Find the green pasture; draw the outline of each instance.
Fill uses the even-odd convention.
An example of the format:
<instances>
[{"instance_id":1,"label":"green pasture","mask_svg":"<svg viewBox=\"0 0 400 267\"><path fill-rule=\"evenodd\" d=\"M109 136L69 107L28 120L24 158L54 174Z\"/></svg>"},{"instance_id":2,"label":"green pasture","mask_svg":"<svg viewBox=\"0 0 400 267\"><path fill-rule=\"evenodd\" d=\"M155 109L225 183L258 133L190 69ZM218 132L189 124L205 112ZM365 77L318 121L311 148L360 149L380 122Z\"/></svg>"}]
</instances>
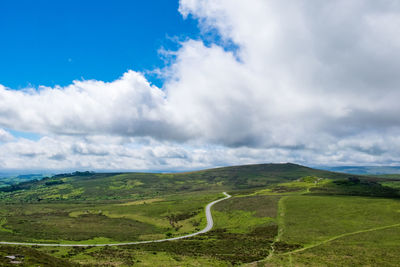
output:
<instances>
[{"instance_id":1,"label":"green pasture","mask_svg":"<svg viewBox=\"0 0 400 267\"><path fill-rule=\"evenodd\" d=\"M283 203L285 207L285 212L284 219L285 227L283 231L282 240L292 243L298 243L304 245L309 245L329 238L338 235L351 232L400 223L400 201L396 199L372 198L349 196L306 196L291 196L286 198Z\"/></svg>"}]
</instances>

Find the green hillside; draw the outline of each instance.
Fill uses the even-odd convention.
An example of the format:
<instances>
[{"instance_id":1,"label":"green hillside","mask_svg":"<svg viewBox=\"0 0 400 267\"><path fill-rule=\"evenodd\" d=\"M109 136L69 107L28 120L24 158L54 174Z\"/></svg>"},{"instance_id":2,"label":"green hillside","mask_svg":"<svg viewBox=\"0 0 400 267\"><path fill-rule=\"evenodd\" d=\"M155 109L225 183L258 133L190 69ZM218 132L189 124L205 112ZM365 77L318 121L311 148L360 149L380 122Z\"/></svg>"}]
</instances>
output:
<instances>
[{"instance_id":1,"label":"green hillside","mask_svg":"<svg viewBox=\"0 0 400 267\"><path fill-rule=\"evenodd\" d=\"M75 244L107 244L177 237L196 232L205 227L207 223L204 212L205 205L224 196L220 193L226 191L234 196L215 205L212 210L215 225L212 231L190 238L175 241L115 247L34 247L19 254L29 255L36 251L39 259L47 255L49 260L68 260L77 265L92 266L228 266L246 264L258 266L290 266L293 261L301 265L320 266L322 261L334 263L338 261L354 265L371 265L372 257L368 258L361 256L371 248L370 244L376 243L375 256L385 252L393 258L392 263L399 260L395 253L397 241L392 239L395 234L399 234L400 180L396 177L368 177L318 170L294 164L264 164L226 167L192 172L160 174L154 173L103 173L81 172L62 174L36 181L29 181L14 185L0 188L0 241ZM355 259L351 261L339 255L324 258L319 253L332 248L336 241L351 251ZM1 246L0 253L5 254L10 249L23 249L15 246ZM358 239L360 250L351 244ZM371 230L375 235L363 236ZM343 244L345 238L349 243Z\"/></svg>"},{"instance_id":2,"label":"green hillside","mask_svg":"<svg viewBox=\"0 0 400 267\"><path fill-rule=\"evenodd\" d=\"M15 202L28 202L32 203L54 201L97 201L106 200L139 199L183 192L191 192L208 191L221 192L225 190L252 190L268 186L272 184L299 179L304 176L315 176L332 179L346 178L350 175L314 169L290 163L284 164L264 164L239 166L219 168L193 172L164 174L150 173L102 173L80 172L58 175L38 181L28 181L16 185L0 188L0 201Z\"/></svg>"}]
</instances>

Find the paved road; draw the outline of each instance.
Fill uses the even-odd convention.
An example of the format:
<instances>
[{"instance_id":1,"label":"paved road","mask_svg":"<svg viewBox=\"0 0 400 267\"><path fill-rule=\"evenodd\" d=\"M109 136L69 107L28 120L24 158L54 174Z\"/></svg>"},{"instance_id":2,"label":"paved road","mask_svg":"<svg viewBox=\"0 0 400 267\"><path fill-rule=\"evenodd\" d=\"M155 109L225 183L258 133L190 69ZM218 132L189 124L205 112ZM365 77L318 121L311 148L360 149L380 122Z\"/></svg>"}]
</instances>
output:
<instances>
[{"instance_id":1,"label":"paved road","mask_svg":"<svg viewBox=\"0 0 400 267\"><path fill-rule=\"evenodd\" d=\"M144 241L130 242L121 243L99 244L56 244L36 243L32 243L10 242L0 242L0 244L12 245L35 246L42 246L65 247L72 247L76 246L80 247L97 246L117 246L130 245L150 243L169 241L182 239L195 236L210 231L213 227L213 220L211 212L211 207L215 204L219 202L227 199L232 196L223 191L223 193L226 197L212 202L207 205L205 209L206 216L207 222L207 226L202 230L198 232L182 236L171 238L155 240Z\"/></svg>"}]
</instances>

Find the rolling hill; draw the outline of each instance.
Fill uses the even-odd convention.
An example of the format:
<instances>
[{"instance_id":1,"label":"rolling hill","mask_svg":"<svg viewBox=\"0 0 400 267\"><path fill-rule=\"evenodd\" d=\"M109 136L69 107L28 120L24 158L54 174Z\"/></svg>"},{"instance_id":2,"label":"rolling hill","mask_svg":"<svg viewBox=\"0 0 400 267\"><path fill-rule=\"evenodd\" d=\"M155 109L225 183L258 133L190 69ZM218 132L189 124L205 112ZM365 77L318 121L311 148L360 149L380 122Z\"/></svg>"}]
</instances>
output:
<instances>
[{"instance_id":1,"label":"rolling hill","mask_svg":"<svg viewBox=\"0 0 400 267\"><path fill-rule=\"evenodd\" d=\"M363 257L372 242L377 244L374 254L385 253L392 256L391 263L399 260L393 246L397 241L392 239L398 232L398 220L400 180L397 176L377 177L361 176L314 169L291 163L235 166L181 173L106 173L78 172L61 174L39 180L28 181L0 188L0 241L66 244L103 244L162 239L187 235L203 229L207 223L204 212L205 205L222 197L221 192L226 191L234 197L214 205L212 212L215 223L212 231L182 240L117 247L58 247L34 247L26 250L11 246L0 246L0 254L6 254L13 250L28 255L37 252L31 261L42 259L86 266L133 266L137 265L174 266L228 266L246 264L261 266L285 266L294 261L304 265L320 266L322 256L336 241L353 253L355 261L349 261L344 254L323 258L327 262L341 262L353 265L364 263L372 266L373 258ZM360 238L363 250L357 250L351 238ZM363 233L374 233L366 238ZM308 255L313 259L307 263ZM345 238L349 239L348 243L343 243Z\"/></svg>"},{"instance_id":2,"label":"rolling hill","mask_svg":"<svg viewBox=\"0 0 400 267\"><path fill-rule=\"evenodd\" d=\"M291 163L283 164L263 164L238 166L218 168L192 172L159 174L155 173L106 173L78 172L67 174L62 174L40 180L27 181L11 186L0 188L0 199L15 202L26 202L74 200L81 201L111 200L153 197L159 195L186 192L211 191L220 192L226 190L252 190L273 184L295 180L305 176L315 176L332 179L348 178L349 174L338 173L314 169Z\"/></svg>"}]
</instances>

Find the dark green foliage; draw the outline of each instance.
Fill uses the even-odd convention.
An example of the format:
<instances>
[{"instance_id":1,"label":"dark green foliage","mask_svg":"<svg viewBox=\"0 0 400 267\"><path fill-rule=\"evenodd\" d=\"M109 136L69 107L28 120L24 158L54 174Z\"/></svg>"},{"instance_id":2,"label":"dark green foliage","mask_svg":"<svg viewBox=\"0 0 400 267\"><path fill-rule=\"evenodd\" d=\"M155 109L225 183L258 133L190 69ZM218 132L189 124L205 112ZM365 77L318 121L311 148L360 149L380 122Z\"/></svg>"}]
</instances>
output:
<instances>
[{"instance_id":1,"label":"dark green foliage","mask_svg":"<svg viewBox=\"0 0 400 267\"><path fill-rule=\"evenodd\" d=\"M313 169L295 164L289 163L285 164L268 164L250 165L219 168L201 171L169 174L143 173L106 173L76 172L69 174L61 174L50 178L23 183L10 187L0 188L4 193L0 194L0 198L12 203L19 202L49 202L48 198L41 196L52 190L56 190L62 184L70 187L63 187L61 194L66 195L77 190L83 189L81 193L69 197L66 201L94 201L132 199L133 193L138 199L154 197L167 194L174 194L182 192L214 191L251 190L268 186L272 184L295 180L307 176L315 176L325 178L346 178L348 175ZM65 198L53 198L49 201L65 201ZM56 185L56 181L64 181L60 183ZM19 192L22 190L29 190L26 192ZM53 192L57 194L61 192Z\"/></svg>"},{"instance_id":2,"label":"dark green foliage","mask_svg":"<svg viewBox=\"0 0 400 267\"><path fill-rule=\"evenodd\" d=\"M311 194L320 195L345 195L362 196L381 197L396 198L400 197L399 189L384 186L377 182L366 179L360 179L357 177L349 177L346 179L335 180L331 183L325 184L319 187L311 188L310 191Z\"/></svg>"},{"instance_id":3,"label":"dark green foliage","mask_svg":"<svg viewBox=\"0 0 400 267\"><path fill-rule=\"evenodd\" d=\"M200 211L190 211L192 212L178 213L177 214L173 213L166 216L166 217L169 221L170 225L177 230L181 227L178 224L179 221L185 220L195 216L200 213L198 212Z\"/></svg>"},{"instance_id":4,"label":"dark green foliage","mask_svg":"<svg viewBox=\"0 0 400 267\"><path fill-rule=\"evenodd\" d=\"M56 178L70 177L77 176L81 177L88 176L92 176L96 173L95 172L87 171L83 172L77 171L76 172L70 173L66 173L54 175L53 177Z\"/></svg>"},{"instance_id":5,"label":"dark green foliage","mask_svg":"<svg viewBox=\"0 0 400 267\"><path fill-rule=\"evenodd\" d=\"M292 186L291 187L285 186L276 185L278 186L274 186L271 190L273 191L271 192L278 193L287 193L300 191L304 188Z\"/></svg>"},{"instance_id":6,"label":"dark green foliage","mask_svg":"<svg viewBox=\"0 0 400 267\"><path fill-rule=\"evenodd\" d=\"M266 164L250 165L227 167L213 169L195 172L175 174L177 176L202 177L209 182L215 182L222 181L226 184L231 186L232 189L247 189L259 187L264 187L272 183L277 183L287 181L295 180L305 176L316 176L326 178L343 178L348 175L337 173L314 169L299 165L290 163L286 163L284 164Z\"/></svg>"},{"instance_id":7,"label":"dark green foliage","mask_svg":"<svg viewBox=\"0 0 400 267\"><path fill-rule=\"evenodd\" d=\"M251 233L243 234L229 233L224 229L214 230L202 235L187 239L170 242L144 244L139 246L130 246L126 249L132 249L152 251L159 251L173 253L178 255L193 256L207 256L230 262L232 264L237 264L250 262L262 259L269 255L269 249L277 232L277 228L275 224L254 229Z\"/></svg>"},{"instance_id":8,"label":"dark green foliage","mask_svg":"<svg viewBox=\"0 0 400 267\"><path fill-rule=\"evenodd\" d=\"M237 234L229 233L224 229L215 230L202 235L187 239L168 242L154 243L117 247L105 247L95 251L86 250L78 248L70 251L63 257L70 258L80 254L84 254L89 255L98 261L107 260L122 262L127 265L131 265L138 262L135 257L141 250L156 255L160 252L165 252L170 254L172 258L177 259L181 256L200 257L209 257L226 261L234 265L251 262L265 258L268 254L274 237L277 233L277 225L270 225L256 228L252 231L246 234Z\"/></svg>"},{"instance_id":9,"label":"dark green foliage","mask_svg":"<svg viewBox=\"0 0 400 267\"><path fill-rule=\"evenodd\" d=\"M108 247L106 246L100 250L93 252L88 253L88 255L92 256L94 258L102 260L113 258L123 262L124 265L130 266L134 265L135 261L135 258L132 253L128 250L121 249L116 247Z\"/></svg>"},{"instance_id":10,"label":"dark green foliage","mask_svg":"<svg viewBox=\"0 0 400 267\"><path fill-rule=\"evenodd\" d=\"M1 177L1 174L0 177L0 188L3 187L14 185L23 182L30 181L35 179L38 180L43 178L45 176L41 174L27 174L25 175L11 176L7 176Z\"/></svg>"},{"instance_id":11,"label":"dark green foliage","mask_svg":"<svg viewBox=\"0 0 400 267\"><path fill-rule=\"evenodd\" d=\"M7 218L7 223L13 231L13 233L5 232L0 232L2 237L7 240L21 241L24 242L37 239L52 240L63 240L78 241L91 239L99 236L111 238L118 241L130 241L138 239L139 234L143 234L160 233L162 230L152 225L128 219L120 218L109 218L100 214L88 214L82 215L76 218L69 217L67 213L61 211L55 212L45 214L43 213L36 213L28 215L22 214L17 214Z\"/></svg>"},{"instance_id":12,"label":"dark green foliage","mask_svg":"<svg viewBox=\"0 0 400 267\"><path fill-rule=\"evenodd\" d=\"M9 186L3 187L0 188L0 192L12 192L22 190L27 190L31 188L38 180L34 179L35 180L27 181L23 182Z\"/></svg>"},{"instance_id":13,"label":"dark green foliage","mask_svg":"<svg viewBox=\"0 0 400 267\"><path fill-rule=\"evenodd\" d=\"M171 242L151 243L132 246L96 248L73 248L54 254L60 257L76 260L84 258L97 259L105 264L110 262L129 266L137 263L142 254L154 257L169 257L173 259L203 257L214 260L222 260L234 265L260 260L267 257L272 244L277 254L293 250L301 247L296 240L283 240L273 243L278 231L273 219L277 214L277 204L281 196L273 195L278 193L306 197L300 194L307 193L317 195L352 195L382 197L399 197L398 189L380 184L384 179L373 177L352 176L313 169L293 164L261 164L222 168L193 172L170 174L140 173L108 173L76 172L0 188L0 212L3 219L0 234L2 240L18 241L51 240L85 240L95 238L109 238L113 241L135 241L139 238L161 238L165 236L172 237L204 227L204 218L198 215L203 212L205 204L219 197L222 191L227 191L236 197L214 205L216 226L213 231L191 238ZM311 183L312 187L296 187L300 182ZM129 203L149 200L147 204L129 204ZM57 265L42 263L41 266L63 266L61 262ZM228 225L232 220L238 218L236 225ZM285 222L287 227L296 220ZM291 215L284 214L285 221ZM230 217L225 214L234 215L240 217ZM138 217L125 217L133 214ZM156 222L162 224L153 224L152 218ZM319 183L321 177L324 182ZM307 212L303 216L310 216ZM287 228L283 233L288 233Z\"/></svg>"},{"instance_id":14,"label":"dark green foliage","mask_svg":"<svg viewBox=\"0 0 400 267\"><path fill-rule=\"evenodd\" d=\"M45 266L70 267L79 266L79 265L63 259L56 258L47 254L31 248L27 247L4 246L0 246L0 266ZM22 264L11 264L9 259L4 256L13 256L11 255L17 256L16 260L22 262Z\"/></svg>"},{"instance_id":15,"label":"dark green foliage","mask_svg":"<svg viewBox=\"0 0 400 267\"><path fill-rule=\"evenodd\" d=\"M384 179L388 181L389 180L395 180L400 181L400 174L385 174L383 175L374 175L374 177L376 177L378 179Z\"/></svg>"},{"instance_id":16,"label":"dark green foliage","mask_svg":"<svg viewBox=\"0 0 400 267\"><path fill-rule=\"evenodd\" d=\"M62 180L53 180L49 181L46 181L45 184L46 186L57 185L62 184L65 182Z\"/></svg>"},{"instance_id":17,"label":"dark green foliage","mask_svg":"<svg viewBox=\"0 0 400 267\"><path fill-rule=\"evenodd\" d=\"M300 178L299 181L303 182L312 183L317 182L322 178L315 176L307 176ZM355 178L357 178L356 176Z\"/></svg>"},{"instance_id":18,"label":"dark green foliage","mask_svg":"<svg viewBox=\"0 0 400 267\"><path fill-rule=\"evenodd\" d=\"M251 231L248 235L251 236L256 237L260 237L272 240L276 235L278 231L278 226L275 224L269 224L271 225L257 227Z\"/></svg>"},{"instance_id":19,"label":"dark green foliage","mask_svg":"<svg viewBox=\"0 0 400 267\"><path fill-rule=\"evenodd\" d=\"M347 182L353 184L360 184L361 182L359 178L357 177L351 176L353 177L348 177L348 178Z\"/></svg>"},{"instance_id":20,"label":"dark green foliage","mask_svg":"<svg viewBox=\"0 0 400 267\"><path fill-rule=\"evenodd\" d=\"M282 241L278 241L274 243L274 246L275 252L280 253L289 252L287 251L292 251L294 250L303 247L299 244L290 244Z\"/></svg>"}]
</instances>

